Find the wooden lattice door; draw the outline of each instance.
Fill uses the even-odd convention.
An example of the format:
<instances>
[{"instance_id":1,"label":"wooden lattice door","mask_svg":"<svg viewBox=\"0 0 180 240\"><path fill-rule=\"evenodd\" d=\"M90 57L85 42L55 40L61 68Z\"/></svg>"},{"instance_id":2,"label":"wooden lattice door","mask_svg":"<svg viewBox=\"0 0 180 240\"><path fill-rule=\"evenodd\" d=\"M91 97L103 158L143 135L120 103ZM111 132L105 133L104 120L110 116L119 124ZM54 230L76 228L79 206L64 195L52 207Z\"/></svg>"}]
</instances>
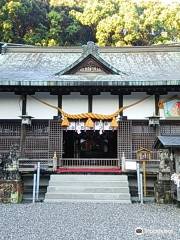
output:
<instances>
[{"instance_id":1,"label":"wooden lattice door","mask_svg":"<svg viewBox=\"0 0 180 240\"><path fill-rule=\"evenodd\" d=\"M63 132L62 128L60 124L57 120L50 120L49 123L49 158L52 158L54 154L54 152L56 152L58 160L62 158L63 144Z\"/></svg>"}]
</instances>

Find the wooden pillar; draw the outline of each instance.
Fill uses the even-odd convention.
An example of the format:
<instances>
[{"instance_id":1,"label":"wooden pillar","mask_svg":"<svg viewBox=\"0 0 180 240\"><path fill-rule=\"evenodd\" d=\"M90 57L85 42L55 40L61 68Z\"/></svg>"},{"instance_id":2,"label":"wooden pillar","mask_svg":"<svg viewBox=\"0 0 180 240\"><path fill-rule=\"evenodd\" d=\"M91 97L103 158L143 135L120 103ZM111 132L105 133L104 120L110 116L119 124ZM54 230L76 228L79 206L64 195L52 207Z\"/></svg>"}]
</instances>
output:
<instances>
[{"instance_id":1,"label":"wooden pillar","mask_svg":"<svg viewBox=\"0 0 180 240\"><path fill-rule=\"evenodd\" d=\"M21 157L24 157L25 155L24 148L25 150L26 133L26 125L25 125L21 123L21 129L20 144L20 153ZM27 96L28 95L24 94L22 96L22 115L26 115L27 113Z\"/></svg>"},{"instance_id":2,"label":"wooden pillar","mask_svg":"<svg viewBox=\"0 0 180 240\"><path fill-rule=\"evenodd\" d=\"M159 104L160 95L159 94L155 94L155 115L159 115L159 108L158 104Z\"/></svg>"},{"instance_id":3,"label":"wooden pillar","mask_svg":"<svg viewBox=\"0 0 180 240\"><path fill-rule=\"evenodd\" d=\"M88 95L88 112L92 112L93 96L94 95Z\"/></svg>"},{"instance_id":4,"label":"wooden pillar","mask_svg":"<svg viewBox=\"0 0 180 240\"><path fill-rule=\"evenodd\" d=\"M57 161L57 166L55 167L61 167L62 165L62 160L63 144L63 131L61 127L60 128L59 124L57 125L59 126L57 132L59 132L59 137L60 138L56 139L56 144L60 145L59 146L58 153L59 151L58 158L56 155ZM62 95L58 94L58 107L62 109ZM58 115L60 119L61 117L61 112L58 111ZM56 148L56 150L53 154L58 150Z\"/></svg>"},{"instance_id":5,"label":"wooden pillar","mask_svg":"<svg viewBox=\"0 0 180 240\"><path fill-rule=\"evenodd\" d=\"M22 96L22 115L26 115L27 111L26 108L27 110L27 95L25 94L23 95Z\"/></svg>"},{"instance_id":6,"label":"wooden pillar","mask_svg":"<svg viewBox=\"0 0 180 240\"><path fill-rule=\"evenodd\" d=\"M62 95L58 95L58 107L61 108L62 108ZM61 116L61 114L58 110L58 116Z\"/></svg>"},{"instance_id":7,"label":"wooden pillar","mask_svg":"<svg viewBox=\"0 0 180 240\"><path fill-rule=\"evenodd\" d=\"M119 95L119 108L123 107L123 95L121 95L123 94ZM120 116L123 116L123 111L121 111L120 114Z\"/></svg>"}]
</instances>

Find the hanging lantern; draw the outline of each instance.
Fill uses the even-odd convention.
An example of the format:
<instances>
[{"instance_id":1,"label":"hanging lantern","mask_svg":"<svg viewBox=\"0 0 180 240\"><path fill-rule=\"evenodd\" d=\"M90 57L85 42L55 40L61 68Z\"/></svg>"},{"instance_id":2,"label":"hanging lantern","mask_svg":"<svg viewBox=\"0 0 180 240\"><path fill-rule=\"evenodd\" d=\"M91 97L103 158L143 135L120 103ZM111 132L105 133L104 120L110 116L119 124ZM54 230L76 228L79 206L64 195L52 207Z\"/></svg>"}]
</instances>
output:
<instances>
[{"instance_id":1,"label":"hanging lantern","mask_svg":"<svg viewBox=\"0 0 180 240\"><path fill-rule=\"evenodd\" d=\"M94 123L91 118L88 118L85 124L86 127L90 128L94 128Z\"/></svg>"},{"instance_id":2,"label":"hanging lantern","mask_svg":"<svg viewBox=\"0 0 180 240\"><path fill-rule=\"evenodd\" d=\"M153 116L148 117L149 122L149 126L153 126L153 127L161 125L160 124L160 116L158 115L153 114Z\"/></svg>"},{"instance_id":3,"label":"hanging lantern","mask_svg":"<svg viewBox=\"0 0 180 240\"><path fill-rule=\"evenodd\" d=\"M118 128L118 124L115 117L114 116L111 123L111 127L114 128Z\"/></svg>"},{"instance_id":4,"label":"hanging lantern","mask_svg":"<svg viewBox=\"0 0 180 240\"><path fill-rule=\"evenodd\" d=\"M63 127L69 127L70 124L67 117L64 117L62 122L61 125Z\"/></svg>"}]
</instances>

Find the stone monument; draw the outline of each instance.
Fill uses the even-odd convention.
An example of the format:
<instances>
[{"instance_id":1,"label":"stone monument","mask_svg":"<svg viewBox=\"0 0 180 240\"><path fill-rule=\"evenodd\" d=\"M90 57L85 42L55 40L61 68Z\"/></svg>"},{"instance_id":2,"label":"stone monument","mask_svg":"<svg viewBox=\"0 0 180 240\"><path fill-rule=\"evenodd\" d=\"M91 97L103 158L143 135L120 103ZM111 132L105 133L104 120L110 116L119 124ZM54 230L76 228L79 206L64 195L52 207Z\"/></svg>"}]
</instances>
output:
<instances>
[{"instance_id":1,"label":"stone monument","mask_svg":"<svg viewBox=\"0 0 180 240\"><path fill-rule=\"evenodd\" d=\"M19 149L18 145L12 145L10 149L10 151L8 155L3 155L5 156L0 155L0 202L7 203L16 203L21 202L22 198L22 183L21 178L18 167L18 149Z\"/></svg>"},{"instance_id":2,"label":"stone monument","mask_svg":"<svg viewBox=\"0 0 180 240\"><path fill-rule=\"evenodd\" d=\"M169 150L165 149L159 152L160 157L160 161L159 170L157 177L157 180L155 184L155 199L157 203L170 203L172 202L171 189L171 176L173 172L173 154L171 154L170 155Z\"/></svg>"}]
</instances>

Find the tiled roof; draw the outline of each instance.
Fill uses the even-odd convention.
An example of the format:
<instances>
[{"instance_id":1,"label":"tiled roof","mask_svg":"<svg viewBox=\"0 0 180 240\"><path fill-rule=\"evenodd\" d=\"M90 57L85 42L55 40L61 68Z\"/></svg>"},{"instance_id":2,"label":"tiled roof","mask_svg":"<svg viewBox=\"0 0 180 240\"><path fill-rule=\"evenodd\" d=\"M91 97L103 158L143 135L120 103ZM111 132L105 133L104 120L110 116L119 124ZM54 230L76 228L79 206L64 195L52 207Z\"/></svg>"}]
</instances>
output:
<instances>
[{"instance_id":1,"label":"tiled roof","mask_svg":"<svg viewBox=\"0 0 180 240\"><path fill-rule=\"evenodd\" d=\"M112 75L98 75L94 76L70 75L56 75L56 73L62 72L80 58L82 51L80 47L55 48L47 48L31 47L21 46L7 46L5 54L0 54L0 84L2 85L47 86L56 86L102 85L113 86L111 85L120 86L137 86L176 85L180 85L180 46L141 47L111 48L100 48L99 51L100 52L99 56L113 69L126 74Z\"/></svg>"},{"instance_id":2,"label":"tiled roof","mask_svg":"<svg viewBox=\"0 0 180 240\"><path fill-rule=\"evenodd\" d=\"M180 136L158 136L155 142L154 147L157 148L162 148L160 147L166 148L173 147L180 148Z\"/></svg>"}]
</instances>

